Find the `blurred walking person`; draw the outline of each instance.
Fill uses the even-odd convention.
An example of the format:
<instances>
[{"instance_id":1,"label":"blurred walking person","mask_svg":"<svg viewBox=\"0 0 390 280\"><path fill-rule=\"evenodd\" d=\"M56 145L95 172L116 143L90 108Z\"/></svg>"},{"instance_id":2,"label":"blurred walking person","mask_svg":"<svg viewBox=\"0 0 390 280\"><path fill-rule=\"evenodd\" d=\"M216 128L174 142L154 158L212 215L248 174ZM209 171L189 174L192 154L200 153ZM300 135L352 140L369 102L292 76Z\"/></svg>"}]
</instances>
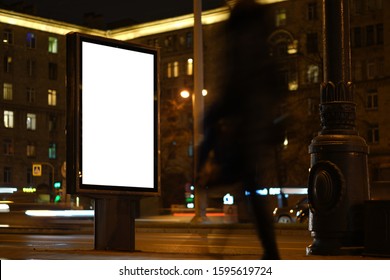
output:
<instances>
[{"instance_id":1,"label":"blurred walking person","mask_svg":"<svg viewBox=\"0 0 390 280\"><path fill-rule=\"evenodd\" d=\"M276 122L281 101L281 91L278 85L276 71L267 45L268 29L264 6L256 4L254 0L242 0L237 3L233 9L226 27L226 44L227 50L226 57L224 90L206 112L204 122L204 139L199 148L199 167L200 173L199 182L200 186L205 185L239 183L243 186L242 191L248 192L252 211L257 229L264 251L263 259L280 259L274 233L273 218L265 197L255 194L258 187L264 184L264 175L267 168L267 163L263 161L272 150L276 143L281 143L284 136L283 122Z\"/></svg>"}]
</instances>

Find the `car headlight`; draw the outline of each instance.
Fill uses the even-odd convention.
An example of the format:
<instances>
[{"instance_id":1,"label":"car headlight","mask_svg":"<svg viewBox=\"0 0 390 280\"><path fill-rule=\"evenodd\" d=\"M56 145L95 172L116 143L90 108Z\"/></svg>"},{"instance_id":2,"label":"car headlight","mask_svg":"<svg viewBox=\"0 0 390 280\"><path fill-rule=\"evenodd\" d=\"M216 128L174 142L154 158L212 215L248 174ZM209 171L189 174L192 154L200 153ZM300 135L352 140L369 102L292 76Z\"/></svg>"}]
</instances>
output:
<instances>
[{"instance_id":1,"label":"car headlight","mask_svg":"<svg viewBox=\"0 0 390 280\"><path fill-rule=\"evenodd\" d=\"M9 205L7 204L0 204L0 212L3 213L8 213L9 211Z\"/></svg>"}]
</instances>

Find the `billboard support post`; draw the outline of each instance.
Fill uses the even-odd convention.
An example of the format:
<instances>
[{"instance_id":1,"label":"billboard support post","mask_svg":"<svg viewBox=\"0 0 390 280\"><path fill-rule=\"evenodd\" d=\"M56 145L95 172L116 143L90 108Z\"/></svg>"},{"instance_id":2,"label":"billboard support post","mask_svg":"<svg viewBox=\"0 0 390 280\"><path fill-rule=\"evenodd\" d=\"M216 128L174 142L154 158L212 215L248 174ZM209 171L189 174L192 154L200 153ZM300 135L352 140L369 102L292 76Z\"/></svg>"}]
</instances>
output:
<instances>
[{"instance_id":1,"label":"billboard support post","mask_svg":"<svg viewBox=\"0 0 390 280\"><path fill-rule=\"evenodd\" d=\"M104 197L95 199L95 250L105 250L124 251L135 252L135 221L137 210L137 199L128 197L114 197L108 198Z\"/></svg>"}]
</instances>

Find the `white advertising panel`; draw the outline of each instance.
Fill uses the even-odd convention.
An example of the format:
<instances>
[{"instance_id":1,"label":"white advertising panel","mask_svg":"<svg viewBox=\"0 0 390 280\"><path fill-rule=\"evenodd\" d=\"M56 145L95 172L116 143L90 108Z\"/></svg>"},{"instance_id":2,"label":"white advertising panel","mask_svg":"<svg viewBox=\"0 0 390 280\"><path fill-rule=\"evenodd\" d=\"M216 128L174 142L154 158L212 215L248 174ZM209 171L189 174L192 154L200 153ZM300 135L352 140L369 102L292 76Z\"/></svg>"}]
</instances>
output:
<instances>
[{"instance_id":1,"label":"white advertising panel","mask_svg":"<svg viewBox=\"0 0 390 280\"><path fill-rule=\"evenodd\" d=\"M76 176L76 184L80 190L137 191L155 191L158 185L157 170L158 149L157 140L158 135L157 84L157 52L122 42L115 42L111 40L92 38L88 36L84 37L79 35L73 45L73 54L77 57L72 67L77 71L76 77L70 78L70 87L77 90L70 91L69 108L69 113L75 116L68 118L68 128L74 131L69 135L73 152L77 155L69 155L70 160L77 161L73 165L73 176ZM73 75L69 68L67 73ZM70 53L72 56L72 47Z\"/></svg>"}]
</instances>

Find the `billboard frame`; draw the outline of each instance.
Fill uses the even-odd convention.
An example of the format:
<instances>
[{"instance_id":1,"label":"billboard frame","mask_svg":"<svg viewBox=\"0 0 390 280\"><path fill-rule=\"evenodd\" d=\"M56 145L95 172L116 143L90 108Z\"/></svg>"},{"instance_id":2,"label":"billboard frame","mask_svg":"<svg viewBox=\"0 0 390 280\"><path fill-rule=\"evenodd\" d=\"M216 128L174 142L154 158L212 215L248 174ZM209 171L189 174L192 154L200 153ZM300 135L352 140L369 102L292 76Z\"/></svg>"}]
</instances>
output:
<instances>
[{"instance_id":1,"label":"billboard frame","mask_svg":"<svg viewBox=\"0 0 390 280\"><path fill-rule=\"evenodd\" d=\"M66 154L67 160L66 176L67 180L67 193L71 194L86 195L97 197L108 196L123 196L127 195L138 196L154 196L160 194L160 147L159 143L160 133L160 113L159 70L159 50L151 47L108 38L95 36L76 32L73 32L66 35L67 54L67 75L66 79L67 87L67 103L66 134L67 150ZM83 155L82 151L83 121L83 83L82 70L83 42L90 43L122 50L127 50L144 54L151 54L153 57L153 92L153 117L153 186L144 187L125 185L112 185L108 184L100 185L83 183ZM99 160L99 156L96 156L96 160ZM111 162L105 164L114 164Z\"/></svg>"}]
</instances>

